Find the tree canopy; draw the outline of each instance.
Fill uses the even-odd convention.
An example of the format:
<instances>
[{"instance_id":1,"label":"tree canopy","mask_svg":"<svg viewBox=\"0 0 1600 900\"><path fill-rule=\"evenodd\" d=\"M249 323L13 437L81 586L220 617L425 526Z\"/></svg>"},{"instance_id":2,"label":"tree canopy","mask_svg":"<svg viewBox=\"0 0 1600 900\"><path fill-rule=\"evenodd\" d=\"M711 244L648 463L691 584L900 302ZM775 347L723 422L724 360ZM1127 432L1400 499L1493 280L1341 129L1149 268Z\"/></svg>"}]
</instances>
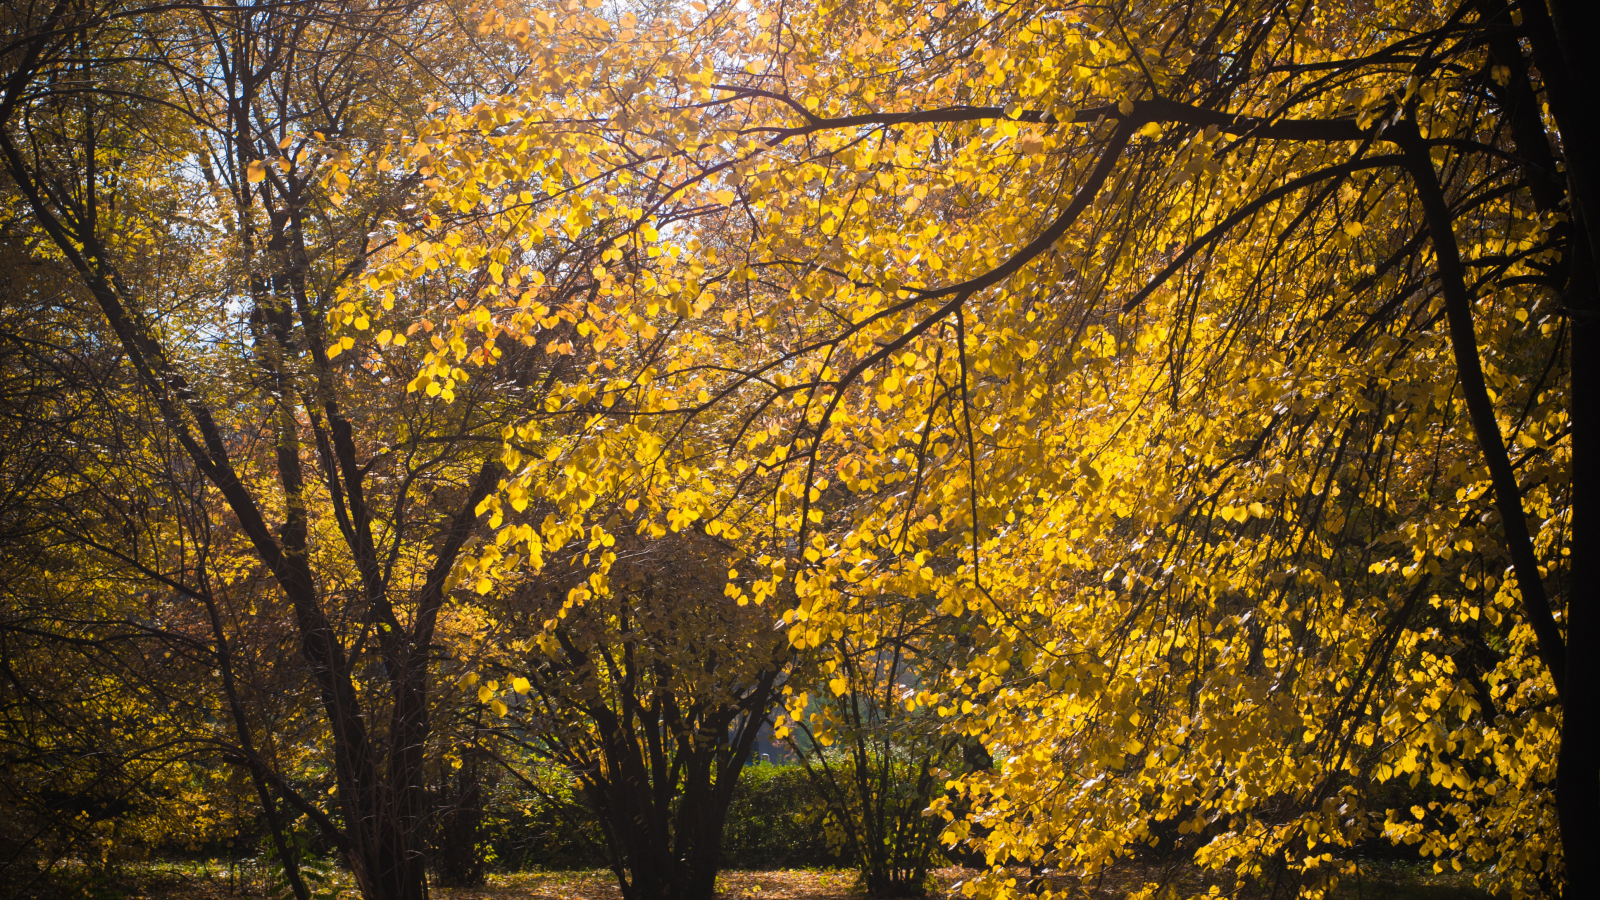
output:
<instances>
[{"instance_id":1,"label":"tree canopy","mask_svg":"<svg viewBox=\"0 0 1600 900\"><path fill-rule=\"evenodd\" d=\"M88 426L64 408L21 420L24 432L120 430L156 441L85 471L71 453L41 510L123 504L136 490L189 498L148 551L183 557L161 564L56 512L31 514L100 577L140 579L213 610L219 564L272 597L299 642L343 807L322 815L372 897L419 896L430 710L475 700L497 720L495 741L568 766L607 828L617 875L637 896L710 896L722 812L763 716L807 746L866 746L862 702L927 748L925 801L949 853L983 864L967 891L995 898L1048 889L1048 871L1094 872L1149 852L1196 867L1209 887L1323 895L1378 843L1401 845L1513 896L1570 895L1600 878L1587 847L1600 835L1600 738L1587 631L1594 627L1593 446L1599 139L1583 102L1597 80L1582 47L1596 13L1570 0L1123 2L1119 4L508 0L474 8L427 4L246 11L31 12L0 106L9 207L108 350ZM249 711L236 702L234 746L265 805L311 806L251 750ZM155 83L85 92L56 87L81 65ZM202 641L217 658L258 637L212 614ZM122 480L83 500L103 466ZM651 820L648 842L619 823Z\"/></svg>"}]
</instances>

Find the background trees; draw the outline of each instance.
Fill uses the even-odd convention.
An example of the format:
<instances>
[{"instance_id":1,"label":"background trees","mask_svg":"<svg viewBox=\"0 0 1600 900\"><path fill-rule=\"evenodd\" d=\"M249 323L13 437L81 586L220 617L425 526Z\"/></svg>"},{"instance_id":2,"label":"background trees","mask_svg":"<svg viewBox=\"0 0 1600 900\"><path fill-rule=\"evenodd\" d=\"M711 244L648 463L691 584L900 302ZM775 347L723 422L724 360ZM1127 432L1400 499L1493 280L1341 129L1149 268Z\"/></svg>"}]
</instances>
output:
<instances>
[{"instance_id":1,"label":"background trees","mask_svg":"<svg viewBox=\"0 0 1600 900\"><path fill-rule=\"evenodd\" d=\"M386 334L387 362L326 342L374 254L384 252L386 223L405 216L418 176L395 170L396 144L436 92L469 91L498 74L492 51L463 55L459 11L440 4L289 4L154 8L112 3L16 7L0 116L9 202L48 258L70 275L71 327L86 330L104 349L108 374L82 399L95 413L50 435L70 461L57 488L66 499L36 525L96 578L85 595L121 640L178 640L214 678L189 678L197 710L228 724L225 733L201 728L215 752L248 771L269 821L280 806L309 817L349 861L366 896L421 897L429 813L423 781L430 734L430 671L437 624L460 549L474 531L475 507L499 477L498 409L527 404L545 372L533 351L502 359L503 382L445 400L405 392L415 363L394 352L407 337ZM419 318L471 290L471 284L422 279L373 297ZM330 776L315 796L290 780L312 760ZM281 834L279 854L297 894L307 896ZM127 609L134 585L152 592L141 615ZM312 696L318 713L302 732L294 725ZM85 637L66 627L45 637L70 643Z\"/></svg>"}]
</instances>

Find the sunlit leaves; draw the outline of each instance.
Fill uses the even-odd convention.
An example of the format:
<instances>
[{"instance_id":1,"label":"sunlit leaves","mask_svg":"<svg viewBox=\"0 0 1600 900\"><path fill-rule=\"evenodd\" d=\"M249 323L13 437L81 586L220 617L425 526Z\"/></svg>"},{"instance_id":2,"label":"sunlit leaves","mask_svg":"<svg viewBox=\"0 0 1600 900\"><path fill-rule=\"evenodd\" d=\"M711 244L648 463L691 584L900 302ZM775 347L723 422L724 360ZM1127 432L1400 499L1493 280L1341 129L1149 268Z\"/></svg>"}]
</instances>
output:
<instances>
[{"instance_id":1,"label":"sunlit leaves","mask_svg":"<svg viewBox=\"0 0 1600 900\"><path fill-rule=\"evenodd\" d=\"M1204 866L1245 880L1274 867L1324 887L1345 870L1347 849L1379 834L1468 861L1495 861L1503 886L1520 891L1550 862L1551 688L1520 617L1460 400L1410 184L1375 125L1404 107L1464 178L1514 179L1487 154L1452 155L1460 141L1499 141L1495 117L1474 112L1475 83L1440 70L1412 78L1370 60L1395 34L1446 28L1447 10L1405 10L1403 27L1309 6L1301 18L1258 4L1265 43L1245 48L1237 12L1148 5L1131 23L1098 8L1007 7L987 19L971 6L818 3L802 11L711 6L623 21L556 4L494 22L529 54L529 75L509 93L450 116L418 144L441 211L470 215L470 228L433 220L389 272L471 281L477 297L442 320L413 388L448 397L513 340L584 367L527 420L569 422L565 437L524 458L485 512L507 546L585 544L603 576L607 536L698 531L727 538L737 559L724 593L744 606L771 604L794 650L825 652L890 608L967 642L945 688L917 701L995 750L998 766L955 785L988 828L976 838L952 811L948 839L972 841L995 860L1100 868L1143 844L1177 839ZM1564 392L1549 373L1558 331L1550 296L1525 284L1556 251L1552 231L1509 182L1463 217L1467 256L1512 286L1484 291L1477 316L1503 431L1520 451L1541 557L1557 566L1567 515ZM1464 814L1396 817L1372 786L1433 786ZM1294 57L1221 87L1222 61L1269 45ZM1264 137L1253 129L1293 119L1344 137ZM1214 104L1186 120L1150 104L1172 91ZM504 510L537 495L559 509L536 525ZM1482 68L1482 50L1462 48L1460 71ZM1002 872L981 889L1010 891Z\"/></svg>"}]
</instances>

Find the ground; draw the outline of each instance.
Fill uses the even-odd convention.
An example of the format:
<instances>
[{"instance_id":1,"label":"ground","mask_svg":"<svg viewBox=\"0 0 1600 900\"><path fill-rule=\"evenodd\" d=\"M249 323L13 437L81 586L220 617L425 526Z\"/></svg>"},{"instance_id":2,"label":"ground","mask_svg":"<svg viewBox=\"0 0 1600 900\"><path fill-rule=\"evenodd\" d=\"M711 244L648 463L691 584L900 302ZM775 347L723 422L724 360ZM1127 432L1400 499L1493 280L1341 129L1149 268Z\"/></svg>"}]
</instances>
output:
<instances>
[{"instance_id":1,"label":"ground","mask_svg":"<svg viewBox=\"0 0 1600 900\"><path fill-rule=\"evenodd\" d=\"M104 884L81 893L85 900L264 900L287 897L287 892L265 892L263 872L215 861L179 864L159 864L127 870L116 889ZM608 871L558 871L496 874L481 888L435 888L431 900L621 900L613 878ZM1428 865L1377 863L1363 863L1361 880L1345 882L1335 894L1336 900L1491 900L1488 894L1471 886L1470 878L1458 873L1434 874ZM832 869L795 869L776 871L728 871L718 877L719 895L724 900L863 900L852 871ZM1150 882L1170 881L1187 896L1205 891L1193 870L1169 871L1130 863L1098 879L1058 879L1055 886L1073 900L1122 900L1132 890ZM973 869L948 868L935 871L929 900L961 900L963 883L977 874ZM347 876L332 872L319 891L319 900L358 900Z\"/></svg>"},{"instance_id":2,"label":"ground","mask_svg":"<svg viewBox=\"0 0 1600 900\"><path fill-rule=\"evenodd\" d=\"M614 879L609 872L574 872L514 874L491 878L489 886L479 889L438 890L438 900L621 900ZM855 877L854 872L821 869L753 872L731 871L719 875L718 885L721 895L729 900L853 900L859 896L852 888Z\"/></svg>"}]
</instances>

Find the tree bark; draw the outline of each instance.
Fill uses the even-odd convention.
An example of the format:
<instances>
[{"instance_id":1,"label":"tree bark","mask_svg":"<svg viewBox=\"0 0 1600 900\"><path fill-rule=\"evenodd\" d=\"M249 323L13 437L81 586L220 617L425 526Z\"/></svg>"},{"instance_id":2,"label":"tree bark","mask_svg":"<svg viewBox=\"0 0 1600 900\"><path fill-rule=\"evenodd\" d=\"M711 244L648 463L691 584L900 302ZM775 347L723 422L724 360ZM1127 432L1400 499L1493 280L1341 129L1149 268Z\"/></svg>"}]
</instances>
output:
<instances>
[{"instance_id":1,"label":"tree bark","mask_svg":"<svg viewBox=\"0 0 1600 900\"><path fill-rule=\"evenodd\" d=\"M1581 667L1575 679L1571 674L1587 654L1569 652L1573 635L1569 615L1576 604L1569 592L1567 636L1561 636L1545 592L1516 481L1482 373L1472 315L1472 301L1453 231L1451 215L1426 145L1410 120L1397 124L1393 136L1405 150L1413 183L1436 251L1457 375L1479 448L1490 472L1493 493L1522 599L1523 615L1536 634L1539 652L1553 678L1562 707L1563 719L1557 765L1556 805L1561 824L1566 897L1576 895L1577 886L1593 883L1592 839L1600 806L1591 799L1597 787L1587 732L1592 730L1585 690L1590 679ZM1575 521L1581 508L1575 491L1573 503ZM1573 545L1573 564L1578 564L1578 546Z\"/></svg>"},{"instance_id":2,"label":"tree bark","mask_svg":"<svg viewBox=\"0 0 1600 900\"><path fill-rule=\"evenodd\" d=\"M1573 229L1565 303L1571 327L1572 514L1565 624L1567 645L1574 649L1562 689L1562 731L1557 763L1557 805L1565 861L1565 897L1575 897L1600 883L1600 858L1592 851L1600 845L1600 668L1591 651L1600 632L1600 525L1596 512L1600 499L1600 342L1600 292L1594 262L1600 259L1600 122L1582 98L1600 97L1600 70L1590 62L1595 36L1600 33L1600 5L1590 0L1552 0L1547 11L1543 0L1523 0L1523 26L1545 85L1549 107L1559 133Z\"/></svg>"}]
</instances>

